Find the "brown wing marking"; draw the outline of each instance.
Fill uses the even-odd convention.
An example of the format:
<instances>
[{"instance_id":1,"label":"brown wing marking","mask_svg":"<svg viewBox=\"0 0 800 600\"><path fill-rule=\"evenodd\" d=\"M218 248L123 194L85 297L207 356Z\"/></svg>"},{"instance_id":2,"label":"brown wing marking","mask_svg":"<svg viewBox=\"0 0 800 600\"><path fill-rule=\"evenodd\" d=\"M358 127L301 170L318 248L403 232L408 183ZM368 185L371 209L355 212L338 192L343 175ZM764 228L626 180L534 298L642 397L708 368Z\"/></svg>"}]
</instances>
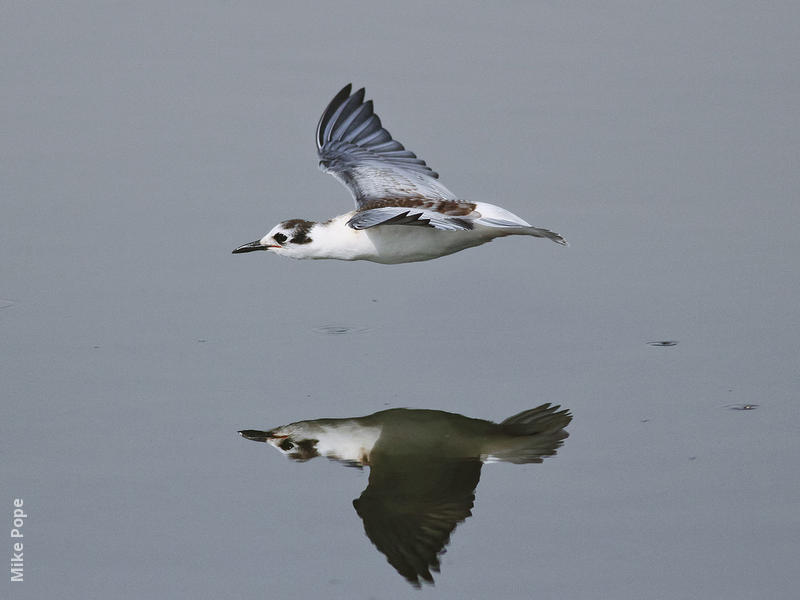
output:
<instances>
[{"instance_id":1,"label":"brown wing marking","mask_svg":"<svg viewBox=\"0 0 800 600\"><path fill-rule=\"evenodd\" d=\"M423 196L401 196L395 197L386 196L377 200L372 200L359 207L359 212L379 208L389 207L416 208L436 212L446 216L455 217L462 217L470 215L477 218L481 215L475 213L476 204L468 202L445 200L435 200L427 198Z\"/></svg>"}]
</instances>

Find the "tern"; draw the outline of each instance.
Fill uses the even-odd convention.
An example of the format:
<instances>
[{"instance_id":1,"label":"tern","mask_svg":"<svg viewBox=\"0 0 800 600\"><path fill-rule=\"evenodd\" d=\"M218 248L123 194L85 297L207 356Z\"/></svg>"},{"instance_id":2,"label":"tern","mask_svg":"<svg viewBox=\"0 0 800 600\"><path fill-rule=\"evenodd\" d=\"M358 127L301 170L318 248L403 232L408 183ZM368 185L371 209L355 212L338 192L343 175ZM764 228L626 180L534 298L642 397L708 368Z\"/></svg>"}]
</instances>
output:
<instances>
[{"instance_id":1,"label":"tern","mask_svg":"<svg viewBox=\"0 0 800 600\"><path fill-rule=\"evenodd\" d=\"M554 455L568 435L564 428L572 421L569 411L548 403L512 416L499 423L436 410L390 409L362 417L300 421L268 430L243 430L239 432L244 438L267 443L292 460L302 462L321 456L353 466L370 468L368 486L353 504L363 523L366 534L391 565L414 586L420 586L420 580L433 584L432 571L439 571L439 558L456 526L470 516L482 465L490 462L541 463L544 457Z\"/></svg>"},{"instance_id":2,"label":"tern","mask_svg":"<svg viewBox=\"0 0 800 600\"><path fill-rule=\"evenodd\" d=\"M483 244L499 237L523 235L549 239L561 245L567 245L566 240L556 232L534 226L504 208L488 203L461 199L439 182L437 173L390 135L373 109L373 100L366 100L364 87L351 94L352 84L347 84L331 101L318 122L316 140L320 169L331 174L348 188L355 201L355 210L321 222L295 218L281 222L260 239L237 247L233 253L264 251L296 259L314 259L363 260L386 264L395 264L429 260Z\"/></svg>"}]
</instances>

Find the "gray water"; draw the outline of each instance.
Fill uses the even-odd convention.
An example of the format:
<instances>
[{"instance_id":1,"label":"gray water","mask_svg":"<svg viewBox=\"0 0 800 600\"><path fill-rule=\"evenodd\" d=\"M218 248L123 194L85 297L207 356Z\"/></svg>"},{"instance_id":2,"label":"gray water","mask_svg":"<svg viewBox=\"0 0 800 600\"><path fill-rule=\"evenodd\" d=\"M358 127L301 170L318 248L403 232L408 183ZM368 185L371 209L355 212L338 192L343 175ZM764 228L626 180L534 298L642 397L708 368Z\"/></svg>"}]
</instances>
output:
<instances>
[{"instance_id":1,"label":"gray water","mask_svg":"<svg viewBox=\"0 0 800 600\"><path fill-rule=\"evenodd\" d=\"M798 586L800 409L798 405L800 261L800 119L800 10L797 3L420 3L294 3L292 7L222 1L157 3L7 3L0 11L2 137L0 247L0 440L4 554L12 559L13 499L24 500L24 582L4 576L0 596L11 598L387 598L433 596L444 598L795 598ZM471 517L455 529L435 585L415 592L371 544L351 503L366 487L369 473L319 459L297 464L235 433L304 419L359 416L392 407L434 408L495 421L545 402L559 403L574 414L564 446L542 464L484 466ZM285 260L260 253L231 256L231 250L292 216L321 220L351 209L346 189L316 169L313 126L329 99L348 81L366 88L388 130L441 174L443 183L466 199L494 202L569 239L570 248L531 238L504 239L434 261L405 265Z\"/></svg>"}]
</instances>

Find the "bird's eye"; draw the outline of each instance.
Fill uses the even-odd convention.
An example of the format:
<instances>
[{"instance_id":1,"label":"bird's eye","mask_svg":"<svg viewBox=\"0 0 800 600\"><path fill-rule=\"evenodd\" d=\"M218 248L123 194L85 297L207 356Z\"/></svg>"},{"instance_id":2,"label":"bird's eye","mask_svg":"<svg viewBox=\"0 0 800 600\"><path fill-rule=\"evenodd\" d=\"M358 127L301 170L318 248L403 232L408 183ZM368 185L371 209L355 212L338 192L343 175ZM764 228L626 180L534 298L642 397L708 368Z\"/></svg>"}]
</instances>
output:
<instances>
[{"instance_id":1,"label":"bird's eye","mask_svg":"<svg viewBox=\"0 0 800 600\"><path fill-rule=\"evenodd\" d=\"M287 439L282 442L279 446L282 450L287 451L291 450L294 446L292 442Z\"/></svg>"},{"instance_id":2,"label":"bird's eye","mask_svg":"<svg viewBox=\"0 0 800 600\"><path fill-rule=\"evenodd\" d=\"M280 244L281 244L286 241L287 237L287 236L282 233L277 233L273 235L273 239Z\"/></svg>"}]
</instances>

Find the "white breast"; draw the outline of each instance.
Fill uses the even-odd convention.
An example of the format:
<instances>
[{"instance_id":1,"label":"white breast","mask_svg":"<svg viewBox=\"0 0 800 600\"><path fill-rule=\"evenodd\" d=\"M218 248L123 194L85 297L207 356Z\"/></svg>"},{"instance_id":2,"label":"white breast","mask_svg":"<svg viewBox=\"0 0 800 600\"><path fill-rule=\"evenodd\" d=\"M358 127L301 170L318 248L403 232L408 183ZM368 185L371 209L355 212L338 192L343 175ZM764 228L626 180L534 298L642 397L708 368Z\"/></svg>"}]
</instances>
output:
<instances>
[{"instance_id":1,"label":"white breast","mask_svg":"<svg viewBox=\"0 0 800 600\"><path fill-rule=\"evenodd\" d=\"M381 433L381 427L372 427L360 425L354 421L345 421L332 425L325 425L314 435L318 440L316 448L320 455L337 460L367 464L370 453Z\"/></svg>"},{"instance_id":2,"label":"white breast","mask_svg":"<svg viewBox=\"0 0 800 600\"><path fill-rule=\"evenodd\" d=\"M443 231L431 228L402 225L385 225L363 230L352 229L345 223L354 213L347 213L318 226L312 233L315 242L304 249L308 254L304 257L315 259L365 260L388 264L422 261L449 254L484 243L495 237L509 233L501 229L478 226L472 231Z\"/></svg>"}]
</instances>

